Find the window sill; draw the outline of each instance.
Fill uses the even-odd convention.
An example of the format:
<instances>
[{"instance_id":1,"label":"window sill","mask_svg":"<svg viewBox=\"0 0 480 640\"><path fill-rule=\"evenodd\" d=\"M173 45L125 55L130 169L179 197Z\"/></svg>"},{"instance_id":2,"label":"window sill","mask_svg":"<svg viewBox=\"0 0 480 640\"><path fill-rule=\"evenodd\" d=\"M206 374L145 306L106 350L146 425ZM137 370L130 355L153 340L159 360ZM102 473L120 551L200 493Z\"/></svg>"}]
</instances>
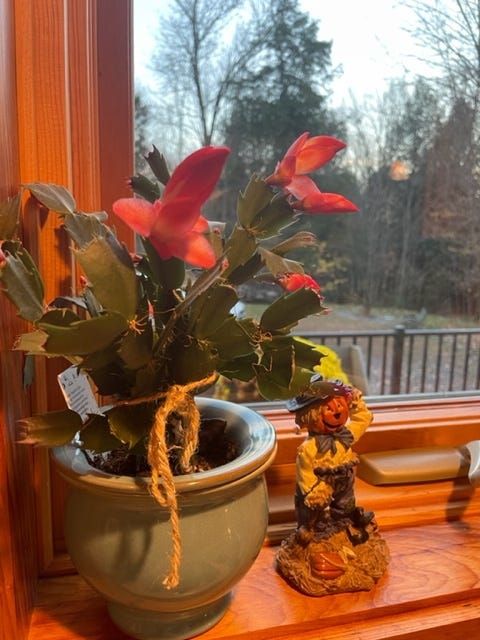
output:
<instances>
[{"instance_id":1,"label":"window sill","mask_svg":"<svg viewBox=\"0 0 480 640\"><path fill-rule=\"evenodd\" d=\"M392 559L387 572L372 591L319 598L304 597L288 586L275 571L275 546L295 525L293 506L295 451L303 436L295 435L292 416L283 411L265 410L265 414L275 425L278 435L278 455L268 474L271 510L268 540L251 570L234 590L231 606L224 618L216 627L198 638L202 640L272 640L272 638L318 640L319 632L330 640L428 640L436 632L437 637L462 640L468 632L473 638L480 627L480 491L475 492L464 478L447 481L375 488L357 479L357 503L375 511L379 527L389 546ZM383 403L374 407L375 421L358 445L359 452L438 445L456 446L480 437L480 397L430 401L422 400L403 403ZM39 585L37 605L33 614L29 640L60 638L64 640L124 640L128 637L117 630L109 620L105 602L77 575L58 575L71 569L63 556L56 559L57 575L42 580Z\"/></svg>"},{"instance_id":2,"label":"window sill","mask_svg":"<svg viewBox=\"0 0 480 640\"><path fill-rule=\"evenodd\" d=\"M322 637L332 640L425 640L435 636L452 640L463 639L468 632L473 638L480 627L480 517L474 517L462 521L388 530L383 534L390 548L391 562L387 572L372 591L315 598L303 596L289 587L274 570L275 546L265 546L250 571L234 590L231 606L217 626L200 636L198 640L269 640L273 638L318 640L320 628ZM63 639L126 640L127 636L117 630L109 620L104 601L77 575L45 579L40 583L37 606L33 616L29 640Z\"/></svg>"}]
</instances>

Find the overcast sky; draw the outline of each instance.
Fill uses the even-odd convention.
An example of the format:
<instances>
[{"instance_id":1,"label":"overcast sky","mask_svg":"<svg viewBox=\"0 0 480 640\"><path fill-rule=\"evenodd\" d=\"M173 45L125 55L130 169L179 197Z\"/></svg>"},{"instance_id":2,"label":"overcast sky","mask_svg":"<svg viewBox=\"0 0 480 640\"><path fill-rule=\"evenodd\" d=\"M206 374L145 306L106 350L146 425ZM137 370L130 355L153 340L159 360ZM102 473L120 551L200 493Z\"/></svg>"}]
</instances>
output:
<instances>
[{"instance_id":1,"label":"overcast sky","mask_svg":"<svg viewBox=\"0 0 480 640\"><path fill-rule=\"evenodd\" d=\"M414 47L412 38L408 32L413 23L413 13L397 0L301 0L302 7L320 21L319 38L332 41L332 60L335 65L341 65L343 69L343 76L334 82L335 101L339 101L348 95L350 89L357 97L380 91L385 87L389 79L408 75L409 71L426 72L420 63L413 57Z\"/></svg>"},{"instance_id":2,"label":"overcast sky","mask_svg":"<svg viewBox=\"0 0 480 640\"><path fill-rule=\"evenodd\" d=\"M300 0L301 8L319 20L320 27L319 34L320 39L332 40L332 61L334 66L341 65L343 69L343 75L331 85L334 90L333 103L338 104L348 98L350 90L358 99L364 95L382 91L389 78L403 76L408 70L425 71L412 57L413 49L412 40L405 28L413 22L411 12L398 0ZM153 46L153 34L157 26L159 13L166 0L134 0L134 18L135 60L136 76L141 80L148 81L147 65Z\"/></svg>"}]
</instances>

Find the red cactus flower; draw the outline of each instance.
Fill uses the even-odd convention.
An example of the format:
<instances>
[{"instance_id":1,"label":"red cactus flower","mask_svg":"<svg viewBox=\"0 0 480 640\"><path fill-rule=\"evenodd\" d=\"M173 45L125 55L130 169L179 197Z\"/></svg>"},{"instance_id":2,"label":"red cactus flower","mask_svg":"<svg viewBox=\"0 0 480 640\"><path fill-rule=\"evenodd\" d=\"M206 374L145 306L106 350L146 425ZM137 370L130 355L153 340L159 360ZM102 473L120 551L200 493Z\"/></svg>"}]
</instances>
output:
<instances>
[{"instance_id":1,"label":"red cactus flower","mask_svg":"<svg viewBox=\"0 0 480 640\"><path fill-rule=\"evenodd\" d=\"M267 184L281 187L299 198L303 197L303 188L304 182L303 175L316 170L332 159L338 151L346 147L345 143L333 137L327 136L316 136L308 139L309 133L305 131L289 148L284 157L277 165L275 172L265 180ZM306 178L309 188L310 178Z\"/></svg>"},{"instance_id":2,"label":"red cactus flower","mask_svg":"<svg viewBox=\"0 0 480 640\"><path fill-rule=\"evenodd\" d=\"M291 292L295 291L303 287L311 289L317 292L321 290L320 286L310 275L299 273L287 273L277 279L278 282L286 291Z\"/></svg>"},{"instance_id":3,"label":"red cactus flower","mask_svg":"<svg viewBox=\"0 0 480 640\"><path fill-rule=\"evenodd\" d=\"M312 180L313 187L309 191L305 190L306 195L299 199L290 203L293 208L308 214L330 214L348 212L359 212L358 207L353 203L339 194L321 192Z\"/></svg>"},{"instance_id":4,"label":"red cactus flower","mask_svg":"<svg viewBox=\"0 0 480 640\"><path fill-rule=\"evenodd\" d=\"M149 239L163 260L175 256L195 266L208 268L214 265L216 260L214 250L203 234L209 227L200 210L213 191L223 169L224 164L230 152L230 148L209 146L200 149L190 155L179 164L172 174L164 191L162 199L156 200L153 204L139 198L125 198L117 200L113 205L113 210L132 230Z\"/></svg>"}]
</instances>

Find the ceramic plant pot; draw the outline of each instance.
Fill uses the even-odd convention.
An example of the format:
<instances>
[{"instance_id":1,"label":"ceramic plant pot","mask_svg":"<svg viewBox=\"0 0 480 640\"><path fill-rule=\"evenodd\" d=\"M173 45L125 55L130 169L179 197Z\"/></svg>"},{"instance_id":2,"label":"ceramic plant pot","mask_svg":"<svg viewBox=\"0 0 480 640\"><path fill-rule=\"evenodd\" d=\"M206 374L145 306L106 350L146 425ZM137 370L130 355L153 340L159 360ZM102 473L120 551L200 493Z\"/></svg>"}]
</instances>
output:
<instances>
[{"instance_id":1,"label":"ceramic plant pot","mask_svg":"<svg viewBox=\"0 0 480 640\"><path fill-rule=\"evenodd\" d=\"M168 573L171 548L171 529L167 510L159 506L148 493L148 479L109 475L92 468L81 451L69 446L54 450L54 458L61 474L70 485L66 508L65 535L68 550L80 575L107 600L110 616L116 625L134 638L153 640L190 638L212 627L226 612L232 588L249 569L260 550L266 532L268 512L266 488L263 473L273 461L276 446L274 428L261 416L249 408L218 400L197 398L202 416L224 418L227 422L227 431L239 446L240 454L234 461L212 470L176 477L176 486L180 511L180 527L182 550L179 585L170 591L161 583Z\"/></svg>"}]
</instances>

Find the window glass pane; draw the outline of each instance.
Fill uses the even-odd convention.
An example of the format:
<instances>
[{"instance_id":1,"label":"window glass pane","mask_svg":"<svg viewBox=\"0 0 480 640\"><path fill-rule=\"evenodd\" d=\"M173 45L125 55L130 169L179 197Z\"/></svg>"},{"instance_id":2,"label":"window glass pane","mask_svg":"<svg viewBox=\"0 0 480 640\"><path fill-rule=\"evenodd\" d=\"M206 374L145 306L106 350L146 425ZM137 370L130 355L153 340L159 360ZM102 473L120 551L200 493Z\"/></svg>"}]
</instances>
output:
<instances>
[{"instance_id":1,"label":"window glass pane","mask_svg":"<svg viewBox=\"0 0 480 640\"><path fill-rule=\"evenodd\" d=\"M478 43L480 39L480 17L477 0L387 0L319 2L315 0L258 0L254 4L240 0L135 0L135 55L138 171L146 170L143 156L153 142L165 154L171 168L195 148L208 144L231 146L232 153L216 196L205 209L205 217L233 226L238 192L244 188L253 172L264 177L270 175L292 141L303 132L338 137L348 146L312 175L321 192L340 193L358 205L360 212L331 215L302 215L298 228L316 234L319 246L291 254L321 286L331 313L302 320L296 331L339 352L350 379L370 395L452 393L478 390L480 374L480 253L478 109L480 94ZM243 286L243 311L259 314L282 290L276 284ZM222 392L248 401L258 399L250 384L226 385Z\"/></svg>"}]
</instances>

